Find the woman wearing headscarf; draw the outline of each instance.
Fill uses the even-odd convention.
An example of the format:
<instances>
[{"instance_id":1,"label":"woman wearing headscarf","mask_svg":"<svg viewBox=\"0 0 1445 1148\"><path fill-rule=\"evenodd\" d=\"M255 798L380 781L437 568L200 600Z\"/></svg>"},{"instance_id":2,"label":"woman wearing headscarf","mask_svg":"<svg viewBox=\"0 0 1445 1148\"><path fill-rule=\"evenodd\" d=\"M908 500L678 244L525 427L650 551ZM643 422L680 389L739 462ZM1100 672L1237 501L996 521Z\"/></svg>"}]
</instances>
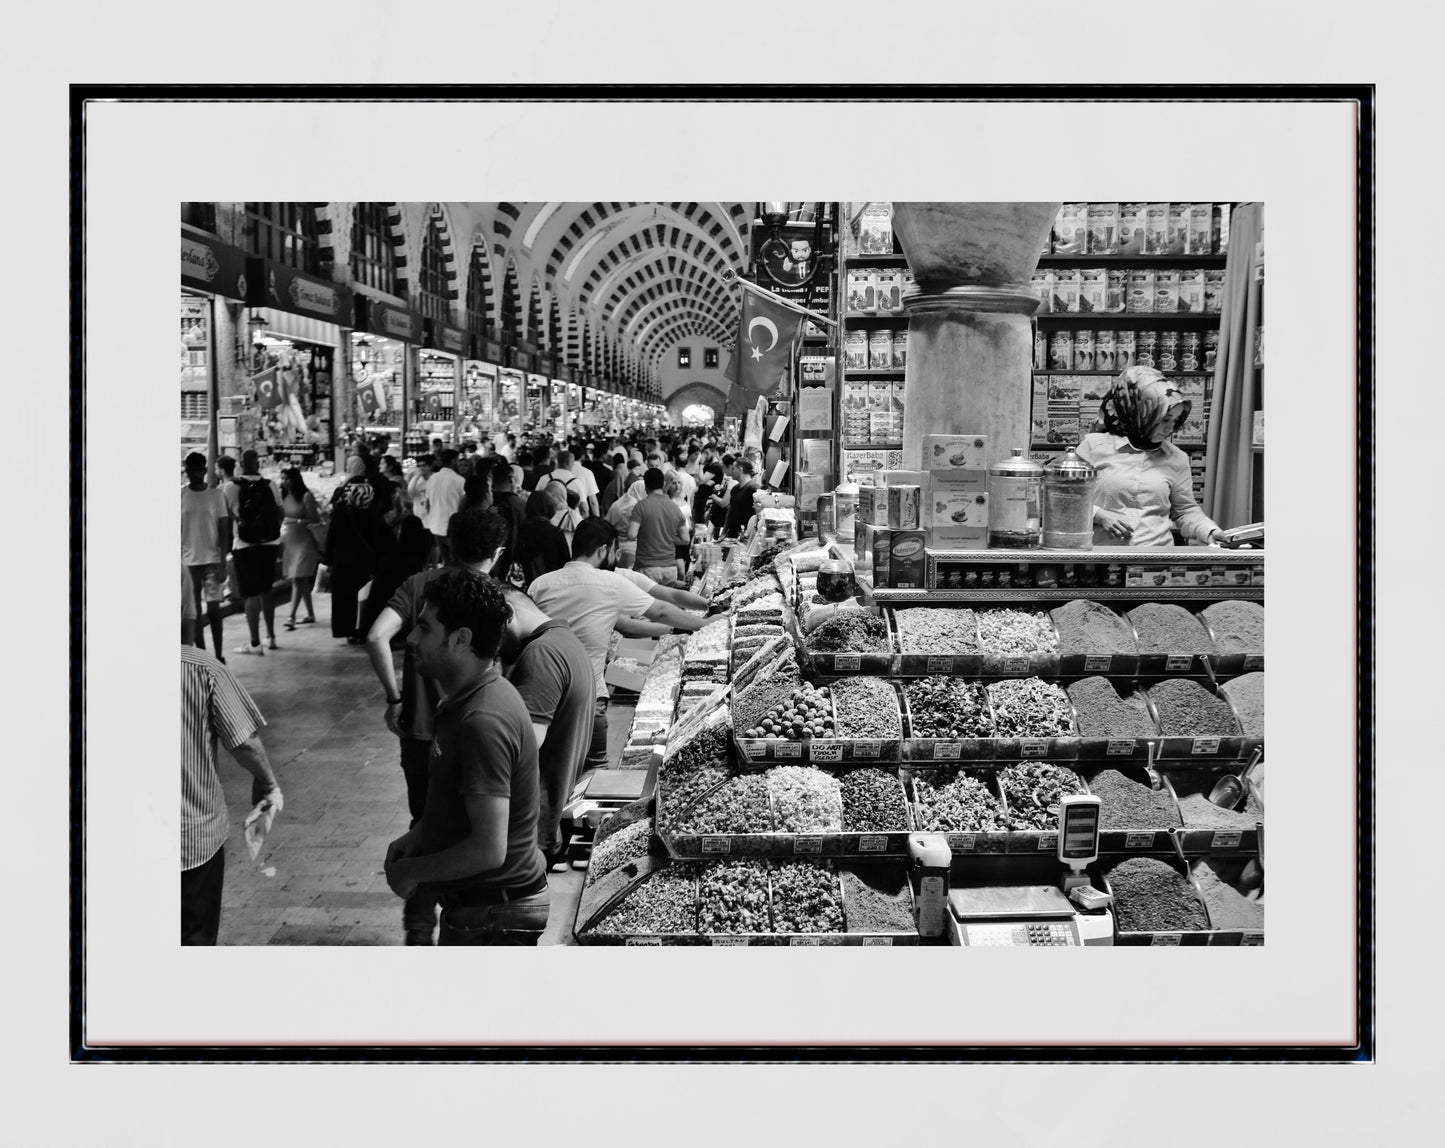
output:
<instances>
[{"instance_id":1,"label":"woman wearing headscarf","mask_svg":"<svg viewBox=\"0 0 1445 1148\"><path fill-rule=\"evenodd\" d=\"M1120 373L1100 407L1102 431L1085 435L1077 448L1078 455L1093 465L1097 473L1094 497L1094 541L1096 545L1173 546L1171 523L1186 540L1219 544L1222 531L1198 506L1193 496L1188 456L1168 440L1189 416L1191 404L1163 374L1151 367L1133 366Z\"/></svg>"},{"instance_id":2,"label":"woman wearing headscarf","mask_svg":"<svg viewBox=\"0 0 1445 1148\"><path fill-rule=\"evenodd\" d=\"M582 517L579 511L580 499L574 490L570 499L568 489L559 481L550 481L544 489L558 509L553 516L552 521L563 533L570 551L572 536Z\"/></svg>"},{"instance_id":3,"label":"woman wearing headscarf","mask_svg":"<svg viewBox=\"0 0 1445 1148\"><path fill-rule=\"evenodd\" d=\"M332 637L345 638L353 644L364 644L364 632L358 632L357 603L358 593L372 578L379 560L394 541L384 517L387 508L378 501L367 463L369 456L358 453L349 458L346 465L347 480L336 490L331 499L331 514L323 559L330 569L332 604Z\"/></svg>"}]
</instances>

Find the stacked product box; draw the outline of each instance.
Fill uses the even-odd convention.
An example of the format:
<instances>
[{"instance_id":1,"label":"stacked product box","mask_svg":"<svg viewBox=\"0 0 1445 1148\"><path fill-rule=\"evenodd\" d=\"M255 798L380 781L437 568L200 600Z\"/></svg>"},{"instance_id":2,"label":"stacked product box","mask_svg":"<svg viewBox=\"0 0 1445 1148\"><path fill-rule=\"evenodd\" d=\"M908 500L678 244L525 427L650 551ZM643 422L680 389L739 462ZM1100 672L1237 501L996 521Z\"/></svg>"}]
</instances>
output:
<instances>
[{"instance_id":1,"label":"stacked product box","mask_svg":"<svg viewBox=\"0 0 1445 1148\"><path fill-rule=\"evenodd\" d=\"M928 545L933 548L956 549L984 549L987 545L988 508L987 497L988 435L924 435L923 458L929 474L926 495L928 506L927 515Z\"/></svg>"},{"instance_id":2,"label":"stacked product box","mask_svg":"<svg viewBox=\"0 0 1445 1148\"><path fill-rule=\"evenodd\" d=\"M901 269L879 269L876 274L875 286L877 311L881 313L900 313L902 309L903 274Z\"/></svg>"},{"instance_id":3,"label":"stacked product box","mask_svg":"<svg viewBox=\"0 0 1445 1148\"><path fill-rule=\"evenodd\" d=\"M1224 254L1228 250L1230 205L1217 203L1063 203L1042 253L1060 256L1078 256L1090 254L1147 255Z\"/></svg>"}]
</instances>

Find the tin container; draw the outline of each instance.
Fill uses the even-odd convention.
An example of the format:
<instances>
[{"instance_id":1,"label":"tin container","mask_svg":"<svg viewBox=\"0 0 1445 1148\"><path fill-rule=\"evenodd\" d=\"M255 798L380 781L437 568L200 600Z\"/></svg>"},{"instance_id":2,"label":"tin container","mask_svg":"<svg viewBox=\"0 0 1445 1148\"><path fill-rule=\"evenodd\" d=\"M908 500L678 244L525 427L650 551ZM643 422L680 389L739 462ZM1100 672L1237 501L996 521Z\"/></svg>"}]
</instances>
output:
<instances>
[{"instance_id":1,"label":"tin container","mask_svg":"<svg viewBox=\"0 0 1445 1148\"><path fill-rule=\"evenodd\" d=\"M1024 448L1011 448L1011 457L988 468L989 522L988 544L990 548L1035 549L1042 544L1042 498L1043 468L1026 458Z\"/></svg>"},{"instance_id":2,"label":"tin container","mask_svg":"<svg viewBox=\"0 0 1445 1148\"><path fill-rule=\"evenodd\" d=\"M1071 447L1044 468L1042 484L1042 539L1044 547L1062 549L1091 550L1093 545L1093 497L1096 475L1095 469Z\"/></svg>"}]
</instances>

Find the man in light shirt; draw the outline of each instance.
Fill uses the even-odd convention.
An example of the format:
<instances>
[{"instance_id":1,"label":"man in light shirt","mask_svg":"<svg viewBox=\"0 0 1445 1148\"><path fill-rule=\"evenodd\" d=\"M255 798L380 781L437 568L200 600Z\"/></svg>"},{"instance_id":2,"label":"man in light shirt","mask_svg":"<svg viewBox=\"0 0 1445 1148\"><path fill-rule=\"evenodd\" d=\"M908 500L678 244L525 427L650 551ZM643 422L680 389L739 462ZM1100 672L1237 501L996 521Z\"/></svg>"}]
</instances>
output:
<instances>
[{"instance_id":1,"label":"man in light shirt","mask_svg":"<svg viewBox=\"0 0 1445 1148\"><path fill-rule=\"evenodd\" d=\"M599 490L595 476L577 461L570 450L559 450L555 468L540 481L539 488L545 488L548 482L560 482L567 491L575 490L579 498L578 510L586 516L595 516L599 514L598 496Z\"/></svg>"},{"instance_id":2,"label":"man in light shirt","mask_svg":"<svg viewBox=\"0 0 1445 1148\"><path fill-rule=\"evenodd\" d=\"M443 565L451 562L447 532L452 515L462 508L465 496L465 481L456 469L457 451L448 449L441 453L439 464L427 482L426 492L427 508L425 523L434 540L434 554Z\"/></svg>"}]
</instances>

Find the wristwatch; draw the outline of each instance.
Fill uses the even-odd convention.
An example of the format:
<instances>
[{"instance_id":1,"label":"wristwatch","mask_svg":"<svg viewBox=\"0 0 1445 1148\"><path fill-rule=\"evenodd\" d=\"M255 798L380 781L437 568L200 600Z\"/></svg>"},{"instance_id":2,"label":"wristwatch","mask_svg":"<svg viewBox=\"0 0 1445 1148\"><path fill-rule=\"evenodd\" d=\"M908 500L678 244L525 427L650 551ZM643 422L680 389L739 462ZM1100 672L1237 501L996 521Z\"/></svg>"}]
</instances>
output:
<instances>
[{"instance_id":1,"label":"wristwatch","mask_svg":"<svg viewBox=\"0 0 1445 1148\"><path fill-rule=\"evenodd\" d=\"M402 703L402 699L399 697L395 698L386 698L386 705L390 706L393 705L398 705Z\"/></svg>"}]
</instances>

